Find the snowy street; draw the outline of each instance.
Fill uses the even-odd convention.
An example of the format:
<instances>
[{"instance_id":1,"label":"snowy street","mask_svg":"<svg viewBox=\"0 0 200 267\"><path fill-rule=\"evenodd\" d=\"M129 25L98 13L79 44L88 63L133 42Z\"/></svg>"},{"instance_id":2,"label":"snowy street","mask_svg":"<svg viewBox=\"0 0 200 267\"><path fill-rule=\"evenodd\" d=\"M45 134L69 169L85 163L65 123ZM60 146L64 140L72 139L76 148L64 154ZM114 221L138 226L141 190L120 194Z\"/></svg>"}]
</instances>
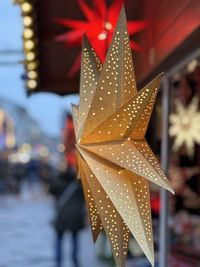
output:
<instances>
[{"instance_id":1,"label":"snowy street","mask_svg":"<svg viewBox=\"0 0 200 267\"><path fill-rule=\"evenodd\" d=\"M0 199L0 267L54 267L54 234L52 226L51 228L51 223L53 216L53 202L48 196L41 196L34 199L27 195L22 197L9 197L6 199ZM95 247L93 244L90 231L87 229L82 232L80 238L80 259L81 267L106 267L104 263L98 261L95 255ZM63 267L72 267L70 260L70 238L69 234L66 234L65 241L65 263Z\"/></svg>"}]
</instances>

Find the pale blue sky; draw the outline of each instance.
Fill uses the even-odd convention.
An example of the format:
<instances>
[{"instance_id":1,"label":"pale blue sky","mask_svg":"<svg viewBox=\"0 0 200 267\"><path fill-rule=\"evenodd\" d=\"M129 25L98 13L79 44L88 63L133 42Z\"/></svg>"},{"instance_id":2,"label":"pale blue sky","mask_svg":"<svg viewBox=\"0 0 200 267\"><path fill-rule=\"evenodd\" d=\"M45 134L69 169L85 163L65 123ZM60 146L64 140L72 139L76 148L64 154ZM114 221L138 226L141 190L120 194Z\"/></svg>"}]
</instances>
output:
<instances>
[{"instance_id":1,"label":"pale blue sky","mask_svg":"<svg viewBox=\"0 0 200 267\"><path fill-rule=\"evenodd\" d=\"M73 102L77 103L77 96L66 97L62 97L52 94L47 93L43 93L35 94L28 98L26 96L23 81L20 76L23 74L23 66L19 64L12 65L4 66L0 65L0 98L4 98L9 99L26 107L32 117L38 121L44 131L54 136L60 134L61 120L61 116L64 109L70 110L70 103ZM22 24L19 7L12 4L12 0L0 0L0 51L7 49L22 50ZM23 60L23 54L19 54L14 56L4 56L0 55L0 62L5 61L18 61Z\"/></svg>"}]
</instances>

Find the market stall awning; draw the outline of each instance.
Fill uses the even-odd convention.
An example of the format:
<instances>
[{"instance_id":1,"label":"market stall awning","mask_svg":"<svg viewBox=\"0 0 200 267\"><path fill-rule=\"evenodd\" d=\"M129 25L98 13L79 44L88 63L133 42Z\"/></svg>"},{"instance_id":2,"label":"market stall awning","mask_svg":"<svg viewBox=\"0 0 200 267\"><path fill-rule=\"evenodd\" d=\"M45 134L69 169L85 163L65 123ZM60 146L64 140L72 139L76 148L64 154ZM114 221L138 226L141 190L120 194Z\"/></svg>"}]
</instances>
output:
<instances>
[{"instance_id":1,"label":"market stall awning","mask_svg":"<svg viewBox=\"0 0 200 267\"><path fill-rule=\"evenodd\" d=\"M28 93L39 92L50 92L57 93L61 95L77 93L79 89L79 72L70 78L68 74L77 55L80 51L80 47L66 47L65 43L55 41L55 37L65 32L67 28L55 22L55 18L65 18L77 20L86 20L78 4L78 0L71 1L61 0L57 1L51 0L16 0L21 6L24 25L25 65L25 73L24 77ZM143 53L134 53L134 57L137 64L136 72L139 83L145 82L153 75L159 72L168 70L180 59L192 51L200 47L200 36L199 32L200 22L200 9L199 0L185 0L169 1L147 0L143 1L137 0L125 0L125 6L128 19L141 20L145 20L149 22L148 28L141 34L137 34L134 38L143 48ZM117 0L108 0L106 4L110 4ZM90 6L93 0L85 0Z\"/></svg>"},{"instance_id":2,"label":"market stall awning","mask_svg":"<svg viewBox=\"0 0 200 267\"><path fill-rule=\"evenodd\" d=\"M80 51L81 47L73 47L67 48L64 43L55 41L55 37L67 31L66 27L62 26L56 22L56 18L65 18L77 20L86 20L77 1L71 1L61 0L57 1L51 0L42 0L44 1L36 0L16 0L20 3L22 11L22 15L25 27L24 36L26 41L26 35L32 39L32 35L26 30L29 26L28 16L32 19L32 24L29 25L33 31L34 41L35 41L34 54L34 59L32 54L26 53L26 58L25 65L26 73L25 78L27 78L26 85L28 93L44 91L45 92L50 92L57 93L61 95L77 93L79 89L79 73L77 73L72 77L68 78L68 73L77 55ZM139 7L139 1L126 1L126 8L128 12L128 19L137 18L137 14ZM106 2L108 5L114 2L111 0ZM92 1L85 1L91 6ZM32 71L32 67L36 74L36 76Z\"/></svg>"},{"instance_id":3,"label":"market stall awning","mask_svg":"<svg viewBox=\"0 0 200 267\"><path fill-rule=\"evenodd\" d=\"M142 5L140 17L141 16L151 22L151 26L141 37L140 43L144 43L146 45L145 52L136 57L138 69L137 70L137 75L140 82L141 86L148 81L158 73L163 71L166 72L170 71L173 67L177 65L183 60L196 51L200 49L200 2L197 0L181 0L173 1L145 0L146 5Z\"/></svg>"}]
</instances>

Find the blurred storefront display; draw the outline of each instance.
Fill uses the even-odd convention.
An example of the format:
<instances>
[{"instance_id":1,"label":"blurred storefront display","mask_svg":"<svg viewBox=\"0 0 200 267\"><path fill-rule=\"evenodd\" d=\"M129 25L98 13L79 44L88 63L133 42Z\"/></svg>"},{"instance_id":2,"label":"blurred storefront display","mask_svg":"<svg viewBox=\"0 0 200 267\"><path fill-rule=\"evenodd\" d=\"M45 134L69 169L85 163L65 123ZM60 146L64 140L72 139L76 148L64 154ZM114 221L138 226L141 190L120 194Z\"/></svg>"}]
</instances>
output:
<instances>
[{"instance_id":1,"label":"blurred storefront display","mask_svg":"<svg viewBox=\"0 0 200 267\"><path fill-rule=\"evenodd\" d=\"M63 156L63 151L60 151L59 144L60 146L60 138L48 136L41 128L37 122L29 115L25 108L8 100L0 99L0 174L1 172L0 181L0 195L7 194L19 194L24 182L29 182L29 172L35 165L37 170L35 176L39 177L40 181L46 186L51 176L52 176L58 165Z\"/></svg>"},{"instance_id":2,"label":"blurred storefront display","mask_svg":"<svg viewBox=\"0 0 200 267\"><path fill-rule=\"evenodd\" d=\"M177 64L173 66L169 76L170 83L170 103L169 126L169 134L170 138L169 143L169 167L168 174L175 192L175 196L170 197L170 212L169 212L171 236L170 237L169 266L176 267L182 266L189 267L193 267L200 266L200 260L199 256L200 252L199 241L200 198L200 185L199 181L200 175L200 148L198 139L200 131L198 120L200 108L199 103L200 98L199 91L200 90L199 83L200 53L191 59L191 54ZM160 153L160 144L162 140L161 129L163 115L162 110L162 102L158 101L155 110L154 138L153 145L159 156Z\"/></svg>"}]
</instances>

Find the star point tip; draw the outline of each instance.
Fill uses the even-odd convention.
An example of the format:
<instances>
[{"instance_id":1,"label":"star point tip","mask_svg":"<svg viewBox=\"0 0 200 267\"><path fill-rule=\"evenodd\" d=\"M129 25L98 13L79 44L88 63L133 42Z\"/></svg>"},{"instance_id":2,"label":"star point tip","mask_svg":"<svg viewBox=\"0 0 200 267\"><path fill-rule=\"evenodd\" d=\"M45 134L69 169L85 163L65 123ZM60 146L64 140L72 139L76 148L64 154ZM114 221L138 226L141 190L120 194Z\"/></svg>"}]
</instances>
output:
<instances>
[{"instance_id":1,"label":"star point tip","mask_svg":"<svg viewBox=\"0 0 200 267\"><path fill-rule=\"evenodd\" d=\"M174 195L175 195L175 192L169 183L168 186L169 187L164 188L164 187L162 188L168 191Z\"/></svg>"},{"instance_id":2,"label":"star point tip","mask_svg":"<svg viewBox=\"0 0 200 267\"><path fill-rule=\"evenodd\" d=\"M90 46L91 46L90 43L90 42L86 34L84 32L82 39L82 48L86 48L84 47L89 45Z\"/></svg>"},{"instance_id":3,"label":"star point tip","mask_svg":"<svg viewBox=\"0 0 200 267\"><path fill-rule=\"evenodd\" d=\"M122 7L121 7L119 16L123 14L122 13L126 16L125 7L124 3L123 5L122 3Z\"/></svg>"},{"instance_id":4,"label":"star point tip","mask_svg":"<svg viewBox=\"0 0 200 267\"><path fill-rule=\"evenodd\" d=\"M120 11L116 26L116 30L118 28L118 24L119 25L127 24L127 20L126 15L124 4L123 4Z\"/></svg>"},{"instance_id":5,"label":"star point tip","mask_svg":"<svg viewBox=\"0 0 200 267\"><path fill-rule=\"evenodd\" d=\"M164 72L162 72L158 74L153 80L157 80L157 79L161 80L164 75Z\"/></svg>"}]
</instances>

